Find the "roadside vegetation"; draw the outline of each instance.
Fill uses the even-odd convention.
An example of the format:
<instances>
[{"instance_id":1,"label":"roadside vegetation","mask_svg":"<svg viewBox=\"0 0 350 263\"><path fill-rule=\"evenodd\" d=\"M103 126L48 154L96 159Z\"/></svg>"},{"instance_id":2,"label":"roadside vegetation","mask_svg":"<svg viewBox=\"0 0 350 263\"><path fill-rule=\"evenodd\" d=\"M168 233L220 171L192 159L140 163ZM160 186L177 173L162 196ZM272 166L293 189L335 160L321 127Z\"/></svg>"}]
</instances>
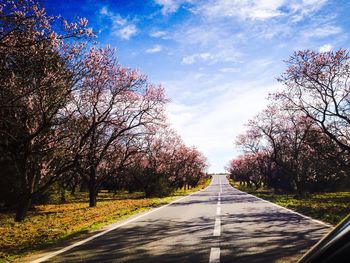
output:
<instances>
[{"instance_id":1,"label":"roadside vegetation","mask_svg":"<svg viewBox=\"0 0 350 263\"><path fill-rule=\"evenodd\" d=\"M275 193L273 190L263 186L261 188L257 189L244 183L235 182L230 178L230 184L240 190L249 193L266 200L277 204L303 214L330 224L332 225L336 225L350 213L350 192L332 192L310 193L299 197L294 194L280 193Z\"/></svg>"},{"instance_id":2,"label":"roadside vegetation","mask_svg":"<svg viewBox=\"0 0 350 263\"><path fill-rule=\"evenodd\" d=\"M93 230L96 230L107 224L126 218L133 214L155 207L168 203L180 197L202 189L209 185L212 178L208 177L200 180L198 186L188 189L179 189L165 197L146 197L144 192L139 192L129 193L125 191L119 191L115 193L103 191L98 194L98 205L92 209L87 205L88 193L79 192L74 195L67 194L67 199L65 203L60 203L60 195L54 195L50 204L38 205L33 210L29 211L25 220L21 223L13 221L13 213L0 213L0 262L5 261L11 261L28 253L39 250L69 238L81 236Z\"/></svg>"},{"instance_id":3,"label":"roadside vegetation","mask_svg":"<svg viewBox=\"0 0 350 263\"><path fill-rule=\"evenodd\" d=\"M350 59L349 52L343 49L333 51L321 52L305 50L295 52L285 61L286 69L278 79L281 85L279 90L269 95L267 107L247 122L245 131L236 138L236 145L242 154L231 160L227 167L231 179L240 183L238 187L246 191L250 191L259 196L295 210L333 224L337 223L350 212L349 200L350 184L350 91L348 83Z\"/></svg>"}]
</instances>

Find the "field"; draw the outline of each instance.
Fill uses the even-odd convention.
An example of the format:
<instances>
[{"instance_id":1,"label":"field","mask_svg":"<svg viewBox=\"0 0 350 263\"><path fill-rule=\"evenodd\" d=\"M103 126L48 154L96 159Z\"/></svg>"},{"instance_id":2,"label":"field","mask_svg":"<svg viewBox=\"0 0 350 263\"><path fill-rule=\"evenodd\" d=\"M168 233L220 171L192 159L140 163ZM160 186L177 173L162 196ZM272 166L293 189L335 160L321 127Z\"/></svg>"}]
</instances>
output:
<instances>
[{"instance_id":1,"label":"field","mask_svg":"<svg viewBox=\"0 0 350 263\"><path fill-rule=\"evenodd\" d=\"M177 191L170 196L161 198L145 198L142 192L130 194L126 192L120 192L116 194L105 192L99 192L97 206L93 208L88 208L88 198L87 193L79 193L75 196L68 196L66 204L59 204L41 205L35 206L35 210L30 211L24 222L18 223L13 220L14 213L0 213L0 262L11 261L30 252L42 249L60 241L74 237L102 227L103 226L122 219L138 212L165 204L187 194L201 189L205 187L210 183L210 178L200 183L198 187L187 190L182 189Z\"/></svg>"}]
</instances>

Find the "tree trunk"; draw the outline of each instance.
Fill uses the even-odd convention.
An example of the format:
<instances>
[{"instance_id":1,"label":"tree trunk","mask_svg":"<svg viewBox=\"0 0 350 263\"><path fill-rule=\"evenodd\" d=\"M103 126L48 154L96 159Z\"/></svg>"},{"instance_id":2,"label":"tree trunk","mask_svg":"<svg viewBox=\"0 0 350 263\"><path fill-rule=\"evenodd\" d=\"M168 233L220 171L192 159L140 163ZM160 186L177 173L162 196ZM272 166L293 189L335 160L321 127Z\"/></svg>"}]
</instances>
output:
<instances>
[{"instance_id":1,"label":"tree trunk","mask_svg":"<svg viewBox=\"0 0 350 263\"><path fill-rule=\"evenodd\" d=\"M73 197L74 196L76 191L76 185L73 185L73 186L70 193Z\"/></svg>"},{"instance_id":2,"label":"tree trunk","mask_svg":"<svg viewBox=\"0 0 350 263\"><path fill-rule=\"evenodd\" d=\"M78 182L74 182L71 188L71 190L70 194L74 196L76 192L77 187L79 183Z\"/></svg>"},{"instance_id":3,"label":"tree trunk","mask_svg":"<svg viewBox=\"0 0 350 263\"><path fill-rule=\"evenodd\" d=\"M20 222L23 221L26 215L28 210L29 210L31 203L31 197L28 193L27 195L24 195L20 201L18 206L16 210L15 220L16 222Z\"/></svg>"},{"instance_id":4,"label":"tree trunk","mask_svg":"<svg viewBox=\"0 0 350 263\"><path fill-rule=\"evenodd\" d=\"M255 182L254 181L255 190L258 190L259 188L259 184Z\"/></svg>"},{"instance_id":5,"label":"tree trunk","mask_svg":"<svg viewBox=\"0 0 350 263\"><path fill-rule=\"evenodd\" d=\"M94 185L90 185L89 190L89 206L91 207L95 207L96 205L96 192L97 192Z\"/></svg>"},{"instance_id":6,"label":"tree trunk","mask_svg":"<svg viewBox=\"0 0 350 263\"><path fill-rule=\"evenodd\" d=\"M91 207L95 207L96 205L96 199L98 186L98 182L96 180L96 171L95 167L91 167L89 171L89 178L88 182L89 190L89 206Z\"/></svg>"},{"instance_id":7,"label":"tree trunk","mask_svg":"<svg viewBox=\"0 0 350 263\"><path fill-rule=\"evenodd\" d=\"M302 183L295 179L294 182L294 188L296 192L296 196L294 196L298 199L304 196L304 191L302 185Z\"/></svg>"}]
</instances>

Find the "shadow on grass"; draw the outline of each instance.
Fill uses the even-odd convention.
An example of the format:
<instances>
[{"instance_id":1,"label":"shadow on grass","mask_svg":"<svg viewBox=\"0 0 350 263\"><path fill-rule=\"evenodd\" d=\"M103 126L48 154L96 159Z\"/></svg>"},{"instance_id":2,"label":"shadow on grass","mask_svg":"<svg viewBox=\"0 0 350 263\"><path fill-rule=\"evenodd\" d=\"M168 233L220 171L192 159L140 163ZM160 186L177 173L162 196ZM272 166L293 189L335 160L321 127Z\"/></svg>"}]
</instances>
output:
<instances>
[{"instance_id":1,"label":"shadow on grass","mask_svg":"<svg viewBox=\"0 0 350 263\"><path fill-rule=\"evenodd\" d=\"M273 202L317 219L327 222L334 225L338 224L342 219L350 213L350 192L342 192L338 193L332 192L334 193L326 193L310 194L306 196L299 199L293 198L293 195L284 194L252 193L255 195L266 200Z\"/></svg>"}]
</instances>

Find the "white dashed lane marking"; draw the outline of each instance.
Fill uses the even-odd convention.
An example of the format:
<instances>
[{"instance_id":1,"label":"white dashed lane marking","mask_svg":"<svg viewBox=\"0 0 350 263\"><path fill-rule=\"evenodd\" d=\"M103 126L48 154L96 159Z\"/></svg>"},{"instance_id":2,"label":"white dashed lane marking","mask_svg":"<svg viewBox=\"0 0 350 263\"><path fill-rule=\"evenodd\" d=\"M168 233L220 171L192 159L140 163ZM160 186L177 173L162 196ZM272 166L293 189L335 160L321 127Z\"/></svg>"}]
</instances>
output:
<instances>
[{"instance_id":1,"label":"white dashed lane marking","mask_svg":"<svg viewBox=\"0 0 350 263\"><path fill-rule=\"evenodd\" d=\"M221 234L221 221L220 217L221 213L221 198L222 188L221 179L219 175L219 189L217 206L215 222L213 234L213 236L220 236ZM218 247L213 247L210 252L209 263L220 263L220 248Z\"/></svg>"},{"instance_id":2,"label":"white dashed lane marking","mask_svg":"<svg viewBox=\"0 0 350 263\"><path fill-rule=\"evenodd\" d=\"M220 261L220 248L214 247L212 248L211 249L210 254L209 263L219 263Z\"/></svg>"}]
</instances>

